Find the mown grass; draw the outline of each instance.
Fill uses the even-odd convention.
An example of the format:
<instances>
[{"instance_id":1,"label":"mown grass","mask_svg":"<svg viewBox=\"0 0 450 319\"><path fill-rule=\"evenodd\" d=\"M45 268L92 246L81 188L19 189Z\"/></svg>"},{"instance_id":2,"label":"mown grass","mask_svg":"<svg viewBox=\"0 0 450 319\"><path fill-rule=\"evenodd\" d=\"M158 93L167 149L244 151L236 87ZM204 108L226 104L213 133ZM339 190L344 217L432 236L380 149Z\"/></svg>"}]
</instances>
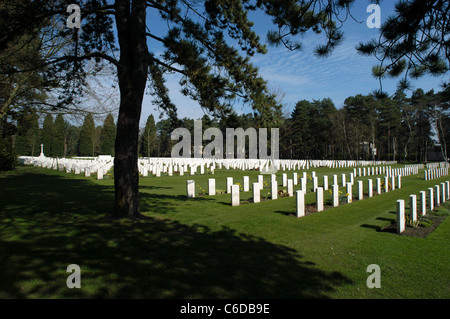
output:
<instances>
[{"instance_id":1,"label":"mown grass","mask_svg":"<svg viewBox=\"0 0 450 319\"><path fill-rule=\"evenodd\" d=\"M114 221L108 216L112 210L114 193L113 180L103 180L32 167L19 167L16 171L0 174L0 298L449 298L449 244L450 222L447 217L432 234L424 239L379 231L394 220L396 199L407 199L410 195L447 180L443 178L426 182L416 175L403 177L401 189L360 201L356 201L356 185L353 190L355 202L298 219L291 214L295 212L295 198L289 198L231 207L229 194L186 199L186 180L194 179L199 190L207 189L207 179L215 177L217 189L224 189L227 175L242 184L242 177L249 174L251 183L256 181L257 171L250 172L217 170L214 175L207 175L140 178L141 211L147 218L137 221ZM81 268L82 289L69 289L66 285L68 264L78 264ZM369 264L378 264L381 270L381 289L369 289L365 283L369 274L366 270ZM350 169L315 169L321 184L324 173L330 175L330 186L333 172L339 176ZM307 193L306 203L315 203L315 194ZM450 211L448 202L439 208L444 215ZM249 192L242 193L241 199L252 198ZM265 180L270 183L270 175L265 175Z\"/></svg>"}]
</instances>

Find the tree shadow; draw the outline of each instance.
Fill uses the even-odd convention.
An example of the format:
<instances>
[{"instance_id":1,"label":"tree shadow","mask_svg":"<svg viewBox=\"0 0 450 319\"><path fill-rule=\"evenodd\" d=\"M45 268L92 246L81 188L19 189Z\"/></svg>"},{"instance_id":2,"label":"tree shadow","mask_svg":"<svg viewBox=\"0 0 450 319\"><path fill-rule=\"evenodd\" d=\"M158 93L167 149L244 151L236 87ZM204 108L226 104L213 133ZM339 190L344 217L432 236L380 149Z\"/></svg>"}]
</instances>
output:
<instances>
[{"instance_id":1,"label":"tree shadow","mask_svg":"<svg viewBox=\"0 0 450 319\"><path fill-rule=\"evenodd\" d=\"M360 227L369 229L373 229L377 231L377 232L381 231L381 227L379 226L371 225L367 224L362 224Z\"/></svg>"},{"instance_id":2,"label":"tree shadow","mask_svg":"<svg viewBox=\"0 0 450 319\"><path fill-rule=\"evenodd\" d=\"M40 174L24 175L1 181L0 209L1 213L0 238L0 297L7 298L220 298L327 298L331 292L339 286L351 284L350 280L340 273L322 271L292 248L269 242L262 238L240 233L226 227L214 231L203 225L186 225L167 219L159 220L149 217L134 221L115 221L107 218L107 213L112 209L113 187L100 185L79 179L67 179L60 176ZM81 289L69 289L66 285L67 274L66 269L69 264L78 264L81 269ZM162 206L170 199L163 196L157 206ZM145 195L148 200L155 200L160 195ZM174 205L178 205L181 198L176 197Z\"/></svg>"},{"instance_id":3,"label":"tree shadow","mask_svg":"<svg viewBox=\"0 0 450 319\"><path fill-rule=\"evenodd\" d=\"M215 199L207 197L201 197L189 198L185 195L176 195L154 194L144 192L140 192L140 207L141 211L148 211L155 212L161 214L166 214L172 211L177 211L182 207L194 202L203 201L207 202L210 201L215 201Z\"/></svg>"},{"instance_id":4,"label":"tree shadow","mask_svg":"<svg viewBox=\"0 0 450 319\"><path fill-rule=\"evenodd\" d=\"M292 212L286 211L276 211L273 213L281 214L287 216L297 216L293 213L295 212L290 211Z\"/></svg>"}]
</instances>

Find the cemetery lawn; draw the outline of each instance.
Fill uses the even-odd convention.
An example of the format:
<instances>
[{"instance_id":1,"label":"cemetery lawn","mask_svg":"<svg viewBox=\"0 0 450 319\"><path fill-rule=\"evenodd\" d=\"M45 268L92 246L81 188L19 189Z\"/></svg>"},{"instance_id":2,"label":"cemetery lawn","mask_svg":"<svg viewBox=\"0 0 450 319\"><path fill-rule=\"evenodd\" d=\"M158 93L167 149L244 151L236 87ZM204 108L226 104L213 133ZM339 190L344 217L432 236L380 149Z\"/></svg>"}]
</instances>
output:
<instances>
[{"instance_id":1,"label":"cemetery lawn","mask_svg":"<svg viewBox=\"0 0 450 319\"><path fill-rule=\"evenodd\" d=\"M15 172L0 173L0 298L446 298L450 298L450 218L444 219L435 230L424 238L397 234L381 230L395 220L396 199L404 199L408 214L409 197L449 179L449 176L427 182L422 179L423 173L402 178L402 188L360 201L356 200L356 183L353 189L354 203L312 214L299 219L295 217L295 197L231 207L229 194L186 199L186 180L194 179L199 192L207 191L207 178L216 178L216 189L225 189L225 178L233 175L235 183L242 183L242 176L249 175L251 183L256 181L257 171L250 172L218 170L212 175L140 178L141 211L146 218L137 221L113 220L108 216L113 208L114 188L112 179L102 180L35 167L19 167ZM65 283L69 274L66 269L72 263L81 267L81 289L68 289ZM366 282L368 277L367 266L378 264L381 271L381 288L368 289ZM332 174L350 173L350 169L321 169L315 169L318 176L329 175L332 185ZM450 205L447 201L439 210L438 215L448 216ZM307 193L306 204L315 203L315 193ZM241 200L251 199L252 194L241 192ZM329 193L325 191L325 200L331 199ZM265 175L265 181L270 182L270 175ZM282 171L277 173L280 184Z\"/></svg>"}]
</instances>

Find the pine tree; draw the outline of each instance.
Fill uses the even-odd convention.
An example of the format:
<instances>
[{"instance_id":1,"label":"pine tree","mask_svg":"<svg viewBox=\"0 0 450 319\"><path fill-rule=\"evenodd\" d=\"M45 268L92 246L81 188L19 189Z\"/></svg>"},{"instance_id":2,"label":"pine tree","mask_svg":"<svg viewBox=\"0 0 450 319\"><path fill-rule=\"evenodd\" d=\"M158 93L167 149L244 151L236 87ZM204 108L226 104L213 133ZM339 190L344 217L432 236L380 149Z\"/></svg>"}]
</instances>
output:
<instances>
[{"instance_id":1,"label":"pine tree","mask_svg":"<svg viewBox=\"0 0 450 319\"><path fill-rule=\"evenodd\" d=\"M109 113L105 120L100 134L100 152L103 154L110 155L114 156L114 151L116 132L116 127L113 116Z\"/></svg>"},{"instance_id":2,"label":"pine tree","mask_svg":"<svg viewBox=\"0 0 450 319\"><path fill-rule=\"evenodd\" d=\"M78 145L78 156L94 156L95 152L95 125L93 117L90 112L85 118L82 126L79 138Z\"/></svg>"},{"instance_id":3,"label":"pine tree","mask_svg":"<svg viewBox=\"0 0 450 319\"><path fill-rule=\"evenodd\" d=\"M143 134L141 138L141 154L143 154L143 156L150 157L155 154L157 138L156 133L156 126L155 121L153 115L149 115L147 119L145 128Z\"/></svg>"},{"instance_id":4,"label":"pine tree","mask_svg":"<svg viewBox=\"0 0 450 319\"><path fill-rule=\"evenodd\" d=\"M39 154L39 123L39 117L34 109L25 109L20 112L17 123L17 134L15 142L15 150L18 155L29 156L34 156Z\"/></svg>"},{"instance_id":5,"label":"pine tree","mask_svg":"<svg viewBox=\"0 0 450 319\"><path fill-rule=\"evenodd\" d=\"M41 141L43 145L44 143L44 155L48 157L52 157L53 155L54 132L54 126L53 117L51 114L47 114L45 118L44 119L41 136Z\"/></svg>"},{"instance_id":6,"label":"pine tree","mask_svg":"<svg viewBox=\"0 0 450 319\"><path fill-rule=\"evenodd\" d=\"M410 79L416 79L424 75L440 76L449 72L450 68L449 34L450 28L449 12L450 8L450 2L437 0L411 0L407 1L398 1L395 6L395 14L387 18L380 28L380 36L364 43L360 43L357 49L362 54L376 57L380 64L373 67L373 75L381 80L386 77L397 77L404 75L399 82L399 89L407 89L411 88ZM385 94L380 87L379 93Z\"/></svg>"},{"instance_id":7,"label":"pine tree","mask_svg":"<svg viewBox=\"0 0 450 319\"><path fill-rule=\"evenodd\" d=\"M62 114L58 114L58 115L55 120L54 127L53 151L53 156L56 157L64 157L66 152L66 140L67 126L64 119Z\"/></svg>"}]
</instances>

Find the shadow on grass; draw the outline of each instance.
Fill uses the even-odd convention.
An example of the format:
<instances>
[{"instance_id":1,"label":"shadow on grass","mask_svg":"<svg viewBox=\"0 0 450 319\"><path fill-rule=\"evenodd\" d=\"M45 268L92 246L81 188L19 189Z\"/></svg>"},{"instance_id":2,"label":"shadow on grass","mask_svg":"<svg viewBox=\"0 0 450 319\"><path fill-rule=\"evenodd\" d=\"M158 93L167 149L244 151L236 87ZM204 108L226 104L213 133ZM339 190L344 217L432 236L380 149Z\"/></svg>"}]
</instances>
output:
<instances>
[{"instance_id":1,"label":"shadow on grass","mask_svg":"<svg viewBox=\"0 0 450 319\"><path fill-rule=\"evenodd\" d=\"M135 222L127 221L111 221L106 213L112 209L113 187L99 185L85 180L64 178L58 175L34 174L19 174L11 178L0 178L0 230L0 297L5 298L228 298L327 298L328 294L340 285L351 284L350 280L336 272L323 272L291 248L271 243L261 238L238 233L232 229L225 227L218 231L214 231L202 225L184 225L176 221L147 218ZM66 285L67 274L66 269L69 264L78 264L81 268L81 289L69 289ZM161 197L154 209L171 209L180 203L176 200Z\"/></svg>"}]
</instances>

